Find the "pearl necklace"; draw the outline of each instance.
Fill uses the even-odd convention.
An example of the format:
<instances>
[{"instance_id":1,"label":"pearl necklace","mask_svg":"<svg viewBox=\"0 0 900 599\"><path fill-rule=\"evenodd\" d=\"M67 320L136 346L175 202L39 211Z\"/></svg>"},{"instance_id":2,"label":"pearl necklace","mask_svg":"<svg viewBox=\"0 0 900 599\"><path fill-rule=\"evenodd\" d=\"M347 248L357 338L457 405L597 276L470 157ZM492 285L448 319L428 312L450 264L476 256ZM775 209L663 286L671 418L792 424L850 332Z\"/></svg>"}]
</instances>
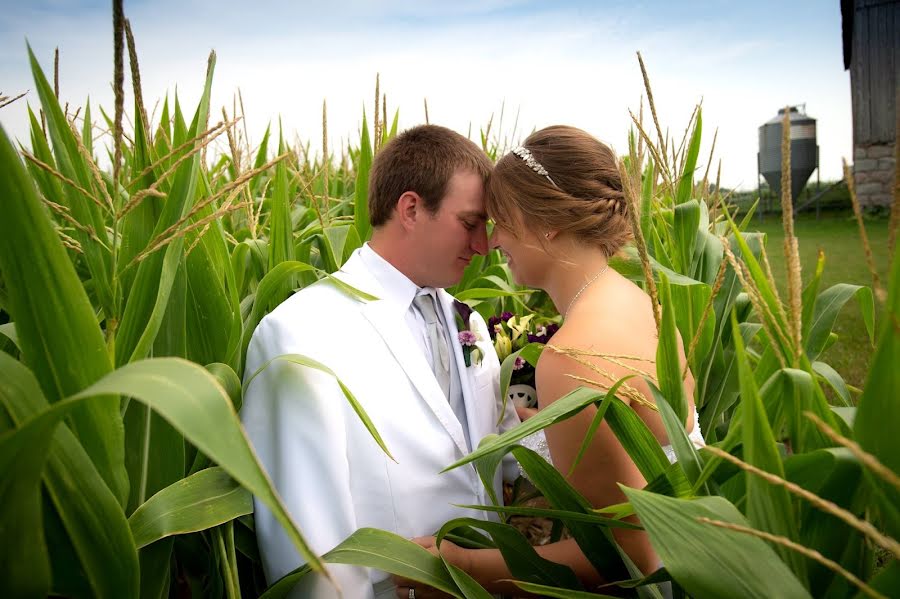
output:
<instances>
[{"instance_id":1,"label":"pearl necklace","mask_svg":"<svg viewBox=\"0 0 900 599\"><path fill-rule=\"evenodd\" d=\"M602 275L608 270L609 264L603 267L597 274L584 284L574 296L567 307L563 315L564 320L565 319L572 306L586 288L590 286L593 283Z\"/></svg>"}]
</instances>

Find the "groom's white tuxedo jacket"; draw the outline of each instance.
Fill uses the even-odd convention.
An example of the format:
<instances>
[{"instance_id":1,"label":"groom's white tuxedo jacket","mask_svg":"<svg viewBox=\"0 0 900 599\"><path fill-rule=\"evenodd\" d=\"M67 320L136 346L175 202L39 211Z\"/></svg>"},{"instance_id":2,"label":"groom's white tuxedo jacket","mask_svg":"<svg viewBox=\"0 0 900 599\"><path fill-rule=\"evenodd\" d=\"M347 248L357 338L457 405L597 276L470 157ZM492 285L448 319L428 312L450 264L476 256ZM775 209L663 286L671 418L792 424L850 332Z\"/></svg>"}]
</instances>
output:
<instances>
[{"instance_id":1,"label":"groom's white tuxedo jacket","mask_svg":"<svg viewBox=\"0 0 900 599\"><path fill-rule=\"evenodd\" d=\"M502 415L499 394L499 363L482 317L473 312L469 327L481 336L478 344L484 356L481 363L465 367L459 343L452 343L468 422L459 422L403 317L407 308L383 299L365 302L324 280L293 295L260 322L247 351L246 378L268 361L283 354L306 354L330 367L365 409L396 461L387 457L368 433L331 375L282 360L273 361L247 388L241 416L251 442L295 521L315 552L324 554L360 527L387 529L407 538L432 534L449 519L465 516L487 519L492 516L453 505L490 504L490 498L471 464L442 474L441 470L468 453L463 427L467 427L473 448L486 436L519 424L511 401ZM301 558L268 509L255 502L256 531L267 580L271 583L302 564ZM385 572L347 566L329 566L347 599L395 596ZM367 269L358 249L335 276L354 287L382 299L386 291ZM294 591L294 596L334 597L337 591L321 576L307 576ZM452 296L439 289L437 295L453 340L457 337ZM516 465L507 463L503 470L507 478L514 476ZM493 485L500 498L500 471Z\"/></svg>"}]
</instances>

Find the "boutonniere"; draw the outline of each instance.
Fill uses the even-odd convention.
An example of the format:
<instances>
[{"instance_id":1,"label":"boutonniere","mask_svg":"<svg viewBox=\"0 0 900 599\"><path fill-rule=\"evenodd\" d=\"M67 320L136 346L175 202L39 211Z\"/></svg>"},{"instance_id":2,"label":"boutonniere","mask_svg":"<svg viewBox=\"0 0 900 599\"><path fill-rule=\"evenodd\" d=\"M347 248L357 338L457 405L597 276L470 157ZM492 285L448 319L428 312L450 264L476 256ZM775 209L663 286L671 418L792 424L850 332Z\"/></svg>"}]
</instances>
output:
<instances>
[{"instance_id":1,"label":"boutonniere","mask_svg":"<svg viewBox=\"0 0 900 599\"><path fill-rule=\"evenodd\" d=\"M473 363L480 364L483 357L482 351L475 345L480 338L476 332L471 330L470 323L470 319L473 309L463 302L454 299L453 304L456 314L456 319L458 331L458 341L461 345L465 366L468 367Z\"/></svg>"}]
</instances>

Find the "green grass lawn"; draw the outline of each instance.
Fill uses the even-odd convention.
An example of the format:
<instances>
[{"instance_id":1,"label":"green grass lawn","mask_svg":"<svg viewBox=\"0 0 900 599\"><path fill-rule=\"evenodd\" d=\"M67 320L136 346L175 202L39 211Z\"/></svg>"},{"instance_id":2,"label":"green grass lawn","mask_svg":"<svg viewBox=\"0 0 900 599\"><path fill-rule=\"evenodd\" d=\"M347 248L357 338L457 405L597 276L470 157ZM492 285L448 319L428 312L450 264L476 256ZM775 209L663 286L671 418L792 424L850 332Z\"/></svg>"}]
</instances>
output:
<instances>
[{"instance_id":1,"label":"green grass lawn","mask_svg":"<svg viewBox=\"0 0 900 599\"><path fill-rule=\"evenodd\" d=\"M872 287L872 278L868 269L858 227L852 214L824 215L817 221L814 215L803 214L795 222L795 233L798 237L804 287L814 272L818 250L824 250L826 261L819 292L837 283L851 283ZM858 304L854 299L845 305L833 331L839 335L838 341L821 356L820 360L827 362L839 372L850 386L862 387L867 373L873 349L868 337ZM787 302L785 264L783 253L783 226L779 215L767 215L763 221L756 215L748 230L758 230L767 234L767 252L782 299ZM884 289L888 273L888 253L887 249L888 219L872 219L865 223L876 267ZM876 332L883 310L876 297Z\"/></svg>"}]
</instances>

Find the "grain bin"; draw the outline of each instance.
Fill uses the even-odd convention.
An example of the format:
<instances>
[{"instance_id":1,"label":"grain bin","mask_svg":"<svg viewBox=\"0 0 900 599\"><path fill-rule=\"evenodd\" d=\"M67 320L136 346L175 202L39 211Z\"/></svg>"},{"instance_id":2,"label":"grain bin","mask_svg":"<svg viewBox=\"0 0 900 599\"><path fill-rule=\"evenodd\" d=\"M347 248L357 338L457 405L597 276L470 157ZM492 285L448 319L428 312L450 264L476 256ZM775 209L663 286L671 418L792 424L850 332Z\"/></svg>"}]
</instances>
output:
<instances>
[{"instance_id":1,"label":"grain bin","mask_svg":"<svg viewBox=\"0 0 900 599\"><path fill-rule=\"evenodd\" d=\"M818 149L816 137L816 120L805 114L805 109L793 105L789 109L791 148L791 166L792 198L797 199L810 176L818 166ZM781 197L781 156L782 124L785 109L779 109L778 114L759 128L759 142L758 163L759 171L765 179L776 197Z\"/></svg>"}]
</instances>

